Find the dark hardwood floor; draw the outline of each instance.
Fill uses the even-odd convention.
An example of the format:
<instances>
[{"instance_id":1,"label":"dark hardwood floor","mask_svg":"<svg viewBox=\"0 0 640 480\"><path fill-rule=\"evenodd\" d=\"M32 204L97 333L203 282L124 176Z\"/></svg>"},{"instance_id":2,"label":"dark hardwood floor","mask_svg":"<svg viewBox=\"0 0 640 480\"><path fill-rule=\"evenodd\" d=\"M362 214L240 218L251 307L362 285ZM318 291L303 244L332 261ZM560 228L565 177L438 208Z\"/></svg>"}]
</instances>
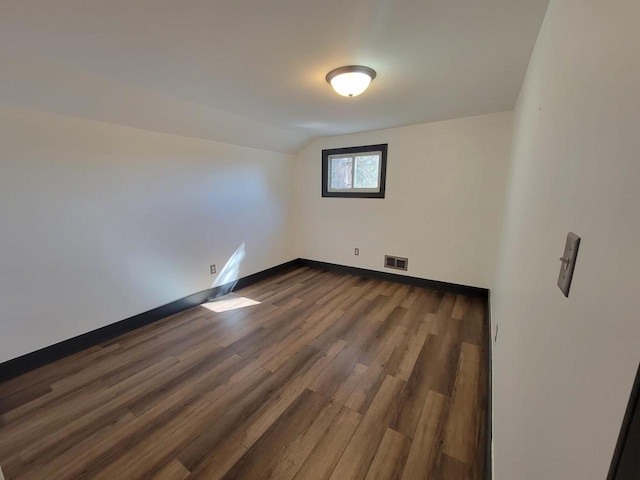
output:
<instances>
[{"instance_id":1,"label":"dark hardwood floor","mask_svg":"<svg viewBox=\"0 0 640 480\"><path fill-rule=\"evenodd\" d=\"M482 300L320 270L300 268L239 291L210 304L194 308L0 384L0 461L6 480L23 479L219 479L482 479L484 474L486 413L486 353L484 349L484 304Z\"/></svg>"}]
</instances>

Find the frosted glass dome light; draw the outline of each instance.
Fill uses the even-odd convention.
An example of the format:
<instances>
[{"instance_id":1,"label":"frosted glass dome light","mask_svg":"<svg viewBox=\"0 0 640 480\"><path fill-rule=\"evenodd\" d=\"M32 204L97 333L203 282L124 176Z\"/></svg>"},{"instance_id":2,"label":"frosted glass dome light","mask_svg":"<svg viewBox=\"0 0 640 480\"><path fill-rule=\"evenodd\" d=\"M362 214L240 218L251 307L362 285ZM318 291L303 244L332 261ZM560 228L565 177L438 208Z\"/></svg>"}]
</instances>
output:
<instances>
[{"instance_id":1,"label":"frosted glass dome light","mask_svg":"<svg viewBox=\"0 0 640 480\"><path fill-rule=\"evenodd\" d=\"M372 68L361 66L344 66L333 70L327 74L326 78L327 82L331 84L335 91L339 94L346 97L351 97L358 96L366 90L371 82L376 77L376 73Z\"/></svg>"}]
</instances>

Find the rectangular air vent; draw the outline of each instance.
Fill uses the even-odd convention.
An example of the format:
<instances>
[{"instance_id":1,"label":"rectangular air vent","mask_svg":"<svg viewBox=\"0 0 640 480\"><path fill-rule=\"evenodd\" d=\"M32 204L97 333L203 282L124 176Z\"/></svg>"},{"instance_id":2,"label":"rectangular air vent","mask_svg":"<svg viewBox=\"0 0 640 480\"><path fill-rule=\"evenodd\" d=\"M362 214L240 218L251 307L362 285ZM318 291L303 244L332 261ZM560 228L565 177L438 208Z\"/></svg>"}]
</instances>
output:
<instances>
[{"instance_id":1,"label":"rectangular air vent","mask_svg":"<svg viewBox=\"0 0 640 480\"><path fill-rule=\"evenodd\" d=\"M402 270L408 270L408 258L388 255L385 255L385 259L384 264L385 267L390 268Z\"/></svg>"}]
</instances>

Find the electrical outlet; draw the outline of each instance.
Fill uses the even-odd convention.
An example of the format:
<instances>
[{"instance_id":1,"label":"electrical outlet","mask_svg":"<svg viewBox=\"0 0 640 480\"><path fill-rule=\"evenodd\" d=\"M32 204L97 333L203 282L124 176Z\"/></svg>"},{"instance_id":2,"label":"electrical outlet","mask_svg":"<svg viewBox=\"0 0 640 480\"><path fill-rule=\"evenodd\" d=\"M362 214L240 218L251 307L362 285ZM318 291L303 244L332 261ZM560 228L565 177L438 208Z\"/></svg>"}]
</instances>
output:
<instances>
[{"instance_id":1,"label":"electrical outlet","mask_svg":"<svg viewBox=\"0 0 640 480\"><path fill-rule=\"evenodd\" d=\"M211 265L210 266L210 273L211 275L216 274L216 266L217 265L213 264Z\"/></svg>"},{"instance_id":2,"label":"electrical outlet","mask_svg":"<svg viewBox=\"0 0 640 480\"><path fill-rule=\"evenodd\" d=\"M354 255L358 256L359 254L359 248L355 248L354 251Z\"/></svg>"},{"instance_id":3,"label":"electrical outlet","mask_svg":"<svg viewBox=\"0 0 640 480\"><path fill-rule=\"evenodd\" d=\"M498 333L499 324L496 324L496 327L494 339L494 343L497 343Z\"/></svg>"}]
</instances>

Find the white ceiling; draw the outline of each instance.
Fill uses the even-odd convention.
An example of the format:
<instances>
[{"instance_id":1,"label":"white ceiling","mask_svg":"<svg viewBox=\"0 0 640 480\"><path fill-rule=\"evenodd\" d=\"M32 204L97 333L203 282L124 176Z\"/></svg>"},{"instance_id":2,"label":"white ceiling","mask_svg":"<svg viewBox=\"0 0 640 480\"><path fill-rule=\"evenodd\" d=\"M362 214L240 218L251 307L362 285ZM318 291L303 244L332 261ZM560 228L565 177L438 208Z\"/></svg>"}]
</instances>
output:
<instances>
[{"instance_id":1,"label":"white ceiling","mask_svg":"<svg viewBox=\"0 0 640 480\"><path fill-rule=\"evenodd\" d=\"M4 78L0 86L0 102L165 132L293 153L312 138L510 110L515 103L548 0L88 0L3 0L0 4L0 60ZM330 69L347 64L363 64L376 69L378 76L364 95L351 99L337 96L323 78Z\"/></svg>"}]
</instances>

